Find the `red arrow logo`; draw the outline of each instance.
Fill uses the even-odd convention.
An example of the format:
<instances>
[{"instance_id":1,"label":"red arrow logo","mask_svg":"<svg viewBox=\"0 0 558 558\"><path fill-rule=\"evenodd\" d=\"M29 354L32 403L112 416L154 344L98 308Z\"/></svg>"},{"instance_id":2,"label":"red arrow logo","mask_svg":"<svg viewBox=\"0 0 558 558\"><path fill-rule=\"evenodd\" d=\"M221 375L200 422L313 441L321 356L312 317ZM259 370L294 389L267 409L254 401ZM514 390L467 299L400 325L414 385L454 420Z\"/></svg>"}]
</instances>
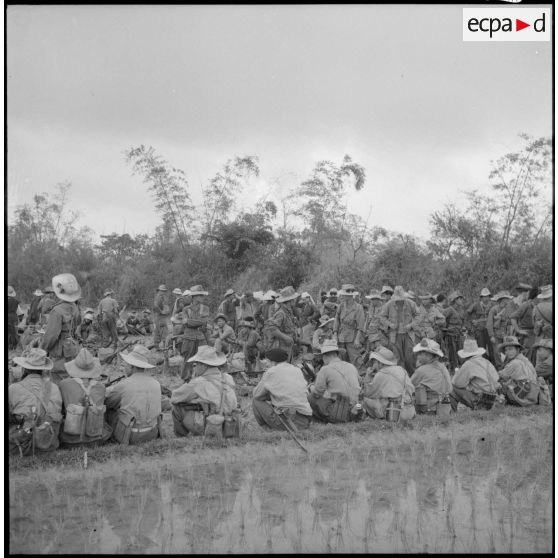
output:
<instances>
[{"instance_id":1,"label":"red arrow logo","mask_svg":"<svg viewBox=\"0 0 558 558\"><path fill-rule=\"evenodd\" d=\"M530 24L526 23L525 22L521 20L516 18L516 31L519 31L526 28L530 26Z\"/></svg>"}]
</instances>

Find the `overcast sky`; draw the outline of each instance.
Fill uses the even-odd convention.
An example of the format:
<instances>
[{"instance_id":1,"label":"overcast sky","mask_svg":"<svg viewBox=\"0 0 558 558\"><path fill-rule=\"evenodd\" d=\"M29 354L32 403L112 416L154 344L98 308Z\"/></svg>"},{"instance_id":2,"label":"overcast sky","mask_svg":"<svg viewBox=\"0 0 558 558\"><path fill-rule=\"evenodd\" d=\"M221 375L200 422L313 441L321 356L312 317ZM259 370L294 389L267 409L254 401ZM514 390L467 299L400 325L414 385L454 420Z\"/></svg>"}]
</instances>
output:
<instances>
[{"instance_id":1,"label":"overcast sky","mask_svg":"<svg viewBox=\"0 0 558 558\"><path fill-rule=\"evenodd\" d=\"M367 169L365 190L350 195L348 208L366 218L371 208L370 224L427 237L429 214L466 188L487 188L490 161L519 146L518 132L539 136L552 134L552 66L550 42L462 42L462 5L348 6L68 6L7 6L8 175L8 213L38 192L50 191L62 180L73 182L71 206L81 212L80 222L100 234L152 232L159 221L144 183L132 176L121 152L129 146L150 145L188 176L194 201L200 201L201 184L211 178L230 157L254 154L260 157L261 177L241 199L249 206L255 194L263 194L279 180L285 189L308 177L316 161L328 158L339 164L346 152Z\"/></svg>"}]
</instances>

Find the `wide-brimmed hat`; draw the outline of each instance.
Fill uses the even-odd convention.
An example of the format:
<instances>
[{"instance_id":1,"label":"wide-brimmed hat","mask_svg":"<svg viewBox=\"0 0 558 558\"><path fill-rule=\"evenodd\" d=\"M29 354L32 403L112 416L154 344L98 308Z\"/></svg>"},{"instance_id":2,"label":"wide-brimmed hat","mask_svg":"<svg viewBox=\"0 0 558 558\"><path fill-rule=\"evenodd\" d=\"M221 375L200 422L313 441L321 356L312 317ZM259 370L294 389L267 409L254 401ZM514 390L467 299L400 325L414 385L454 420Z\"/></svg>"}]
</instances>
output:
<instances>
[{"instance_id":1,"label":"wide-brimmed hat","mask_svg":"<svg viewBox=\"0 0 558 558\"><path fill-rule=\"evenodd\" d=\"M542 338L544 339L540 339L533 344L533 349L540 347L546 348L552 351L553 351L553 341L552 339L548 339Z\"/></svg>"},{"instance_id":2,"label":"wide-brimmed hat","mask_svg":"<svg viewBox=\"0 0 558 558\"><path fill-rule=\"evenodd\" d=\"M322 327L329 323L334 321L335 318L330 317L326 315L322 315L319 319L319 327Z\"/></svg>"},{"instance_id":3,"label":"wide-brimmed hat","mask_svg":"<svg viewBox=\"0 0 558 558\"><path fill-rule=\"evenodd\" d=\"M271 361L278 363L287 361L289 357L288 353L284 350L279 348L269 349L265 354L266 358Z\"/></svg>"},{"instance_id":4,"label":"wide-brimmed hat","mask_svg":"<svg viewBox=\"0 0 558 558\"><path fill-rule=\"evenodd\" d=\"M430 293L426 293L425 295L419 295L418 297L419 299L424 301L429 300L433 300L431 301L436 302L436 296Z\"/></svg>"},{"instance_id":5,"label":"wide-brimmed hat","mask_svg":"<svg viewBox=\"0 0 558 558\"><path fill-rule=\"evenodd\" d=\"M411 290L410 290L406 292L405 295L407 298L412 300L416 298L416 294Z\"/></svg>"},{"instance_id":6,"label":"wide-brimmed hat","mask_svg":"<svg viewBox=\"0 0 558 558\"><path fill-rule=\"evenodd\" d=\"M13 287L8 285L7 290L7 296L10 297L16 297L16 292Z\"/></svg>"},{"instance_id":7,"label":"wide-brimmed hat","mask_svg":"<svg viewBox=\"0 0 558 558\"><path fill-rule=\"evenodd\" d=\"M92 319L94 316L94 312L91 310L86 310L84 313L83 317L85 318L90 317Z\"/></svg>"},{"instance_id":8,"label":"wide-brimmed hat","mask_svg":"<svg viewBox=\"0 0 558 558\"><path fill-rule=\"evenodd\" d=\"M520 282L516 285L515 289L521 291L529 291L532 289L532 285L527 284L522 282Z\"/></svg>"},{"instance_id":9,"label":"wide-brimmed hat","mask_svg":"<svg viewBox=\"0 0 558 558\"><path fill-rule=\"evenodd\" d=\"M300 296L301 299L310 298L310 294L309 293L305 291L306 292L303 292Z\"/></svg>"},{"instance_id":10,"label":"wide-brimmed hat","mask_svg":"<svg viewBox=\"0 0 558 558\"><path fill-rule=\"evenodd\" d=\"M545 299L552 298L553 296L553 286L551 285L545 285L540 288L541 293L539 293L537 298L541 299Z\"/></svg>"},{"instance_id":11,"label":"wide-brimmed hat","mask_svg":"<svg viewBox=\"0 0 558 558\"><path fill-rule=\"evenodd\" d=\"M382 346L380 346L377 351L372 351L369 356L369 360L376 360L384 364L389 365L397 365L397 359L392 351Z\"/></svg>"},{"instance_id":12,"label":"wide-brimmed hat","mask_svg":"<svg viewBox=\"0 0 558 558\"><path fill-rule=\"evenodd\" d=\"M113 291L111 289L107 289L106 291L105 289L103 296L105 296L113 294Z\"/></svg>"},{"instance_id":13,"label":"wide-brimmed hat","mask_svg":"<svg viewBox=\"0 0 558 558\"><path fill-rule=\"evenodd\" d=\"M124 361L131 365L139 368L150 369L155 367L154 365L150 364L149 360L150 352L144 345L138 344L133 347L133 350L127 353L121 353L121 357L122 357Z\"/></svg>"},{"instance_id":14,"label":"wide-brimmed hat","mask_svg":"<svg viewBox=\"0 0 558 558\"><path fill-rule=\"evenodd\" d=\"M189 296L191 295L191 291L189 289L185 289L182 293L182 296Z\"/></svg>"},{"instance_id":15,"label":"wide-brimmed hat","mask_svg":"<svg viewBox=\"0 0 558 558\"><path fill-rule=\"evenodd\" d=\"M297 298L299 295L292 286L288 286L280 290L279 295L279 297L275 300L279 303L281 303L289 301Z\"/></svg>"},{"instance_id":16,"label":"wide-brimmed hat","mask_svg":"<svg viewBox=\"0 0 558 558\"><path fill-rule=\"evenodd\" d=\"M20 357L14 357L13 361L18 365L25 369L34 370L51 370L53 367L53 361L47 356L47 352L45 350L38 348L31 348L24 351Z\"/></svg>"},{"instance_id":17,"label":"wide-brimmed hat","mask_svg":"<svg viewBox=\"0 0 558 558\"><path fill-rule=\"evenodd\" d=\"M81 298L81 289L74 275L69 273L65 273L54 276L52 280L52 287L57 297L64 301L73 302Z\"/></svg>"},{"instance_id":18,"label":"wide-brimmed hat","mask_svg":"<svg viewBox=\"0 0 558 558\"><path fill-rule=\"evenodd\" d=\"M463 349L457 351L460 358L466 358L474 356L479 356L485 353L487 351L483 348L478 346L476 340L472 339L464 339Z\"/></svg>"},{"instance_id":19,"label":"wide-brimmed hat","mask_svg":"<svg viewBox=\"0 0 558 558\"><path fill-rule=\"evenodd\" d=\"M500 291L493 296L492 300L496 302L504 298L511 299L514 297L506 290L502 290L504 291Z\"/></svg>"},{"instance_id":20,"label":"wide-brimmed hat","mask_svg":"<svg viewBox=\"0 0 558 558\"><path fill-rule=\"evenodd\" d=\"M356 289L354 285L352 284L343 284L341 288L341 290L346 292L351 291L355 291Z\"/></svg>"},{"instance_id":21,"label":"wide-brimmed hat","mask_svg":"<svg viewBox=\"0 0 558 558\"><path fill-rule=\"evenodd\" d=\"M402 301L407 300L407 297L405 296L405 292L402 286L396 286L393 292L393 296L391 297L391 301Z\"/></svg>"},{"instance_id":22,"label":"wide-brimmed hat","mask_svg":"<svg viewBox=\"0 0 558 558\"><path fill-rule=\"evenodd\" d=\"M336 288L330 288L328 294L328 296L336 296L338 292Z\"/></svg>"},{"instance_id":23,"label":"wide-brimmed hat","mask_svg":"<svg viewBox=\"0 0 558 558\"><path fill-rule=\"evenodd\" d=\"M182 290L179 288L174 288L172 292L172 294L180 296L182 295Z\"/></svg>"},{"instance_id":24,"label":"wide-brimmed hat","mask_svg":"<svg viewBox=\"0 0 558 558\"><path fill-rule=\"evenodd\" d=\"M190 291L189 295L193 297L194 296L207 296L209 293L205 291L202 285L194 285L189 289Z\"/></svg>"},{"instance_id":25,"label":"wide-brimmed hat","mask_svg":"<svg viewBox=\"0 0 558 558\"><path fill-rule=\"evenodd\" d=\"M204 345L199 347L197 353L186 361L189 362L199 362L205 364L209 366L220 366L224 365L227 361L226 357L223 353L217 352L212 346Z\"/></svg>"},{"instance_id":26,"label":"wide-brimmed hat","mask_svg":"<svg viewBox=\"0 0 558 558\"><path fill-rule=\"evenodd\" d=\"M165 284L161 284L157 289L159 291L167 291L168 289Z\"/></svg>"},{"instance_id":27,"label":"wide-brimmed hat","mask_svg":"<svg viewBox=\"0 0 558 558\"><path fill-rule=\"evenodd\" d=\"M238 326L242 326L254 328L256 327L256 325L255 321L248 320L244 319L246 320L241 320L238 322Z\"/></svg>"},{"instance_id":28,"label":"wide-brimmed hat","mask_svg":"<svg viewBox=\"0 0 558 558\"><path fill-rule=\"evenodd\" d=\"M380 299L381 301L381 295L380 291L376 290L371 290L369 295L365 295L365 298L370 299Z\"/></svg>"},{"instance_id":29,"label":"wide-brimmed hat","mask_svg":"<svg viewBox=\"0 0 558 558\"><path fill-rule=\"evenodd\" d=\"M33 294L35 296L43 296L44 293L39 289L36 289Z\"/></svg>"},{"instance_id":30,"label":"wide-brimmed hat","mask_svg":"<svg viewBox=\"0 0 558 558\"><path fill-rule=\"evenodd\" d=\"M423 338L420 343L413 347L413 352L416 353L422 352L426 352L442 357L444 356L440 348L439 344L435 341L431 339Z\"/></svg>"},{"instance_id":31,"label":"wide-brimmed hat","mask_svg":"<svg viewBox=\"0 0 558 558\"><path fill-rule=\"evenodd\" d=\"M498 345L498 350L504 349L506 347L510 346L514 346L519 348L523 348L522 344L521 344L516 336L505 336L502 343Z\"/></svg>"},{"instance_id":32,"label":"wide-brimmed hat","mask_svg":"<svg viewBox=\"0 0 558 558\"><path fill-rule=\"evenodd\" d=\"M151 311L150 309L145 309L144 308L143 313L149 313L150 315Z\"/></svg>"},{"instance_id":33,"label":"wide-brimmed hat","mask_svg":"<svg viewBox=\"0 0 558 558\"><path fill-rule=\"evenodd\" d=\"M339 348L337 344L334 340L330 339L325 339L320 349L320 352L322 355L331 352L339 352Z\"/></svg>"},{"instance_id":34,"label":"wide-brimmed hat","mask_svg":"<svg viewBox=\"0 0 558 558\"><path fill-rule=\"evenodd\" d=\"M75 359L68 362L64 363L66 370L71 377L80 378L95 378L101 375L102 368L99 359L94 357L86 348L82 348Z\"/></svg>"},{"instance_id":35,"label":"wide-brimmed hat","mask_svg":"<svg viewBox=\"0 0 558 558\"><path fill-rule=\"evenodd\" d=\"M491 293L489 289L485 287L481 290L480 295L481 297L486 296L491 296Z\"/></svg>"},{"instance_id":36,"label":"wide-brimmed hat","mask_svg":"<svg viewBox=\"0 0 558 558\"><path fill-rule=\"evenodd\" d=\"M458 299L459 298L464 298L464 296L458 291L453 291L448 297L448 301L451 303Z\"/></svg>"},{"instance_id":37,"label":"wide-brimmed hat","mask_svg":"<svg viewBox=\"0 0 558 558\"><path fill-rule=\"evenodd\" d=\"M228 289L224 294L225 297L231 295L235 294L235 291L232 289Z\"/></svg>"},{"instance_id":38,"label":"wide-brimmed hat","mask_svg":"<svg viewBox=\"0 0 558 558\"><path fill-rule=\"evenodd\" d=\"M388 285L384 285L381 290L381 294L388 293L394 293L394 289L390 286Z\"/></svg>"},{"instance_id":39,"label":"wide-brimmed hat","mask_svg":"<svg viewBox=\"0 0 558 558\"><path fill-rule=\"evenodd\" d=\"M216 315L215 320L216 321L221 318L221 319L225 319L223 320L227 321L227 316L225 314L221 313L220 313Z\"/></svg>"}]
</instances>

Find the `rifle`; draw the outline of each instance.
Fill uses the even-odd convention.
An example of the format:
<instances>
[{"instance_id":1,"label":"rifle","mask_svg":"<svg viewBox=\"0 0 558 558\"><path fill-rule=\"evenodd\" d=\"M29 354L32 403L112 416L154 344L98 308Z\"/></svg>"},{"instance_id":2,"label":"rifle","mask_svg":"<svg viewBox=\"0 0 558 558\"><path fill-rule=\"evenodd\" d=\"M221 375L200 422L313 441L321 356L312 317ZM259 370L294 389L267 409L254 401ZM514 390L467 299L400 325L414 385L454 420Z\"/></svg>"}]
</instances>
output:
<instances>
[{"instance_id":1,"label":"rifle","mask_svg":"<svg viewBox=\"0 0 558 558\"><path fill-rule=\"evenodd\" d=\"M114 384L126 378L127 377L124 373L124 375L119 376L112 380L110 380L104 383L105 387L109 387Z\"/></svg>"},{"instance_id":2,"label":"rifle","mask_svg":"<svg viewBox=\"0 0 558 558\"><path fill-rule=\"evenodd\" d=\"M126 349L132 345L135 344L135 340L127 343L122 346L120 350L116 350L115 352L108 356L106 358L104 362L106 364L111 364L114 359L118 353L119 353Z\"/></svg>"},{"instance_id":3,"label":"rifle","mask_svg":"<svg viewBox=\"0 0 558 558\"><path fill-rule=\"evenodd\" d=\"M271 405L272 409L279 419L287 431L303 451L308 454L308 450L300 441L295 435L296 427L289 418L284 416L283 410L275 408L273 405Z\"/></svg>"}]
</instances>

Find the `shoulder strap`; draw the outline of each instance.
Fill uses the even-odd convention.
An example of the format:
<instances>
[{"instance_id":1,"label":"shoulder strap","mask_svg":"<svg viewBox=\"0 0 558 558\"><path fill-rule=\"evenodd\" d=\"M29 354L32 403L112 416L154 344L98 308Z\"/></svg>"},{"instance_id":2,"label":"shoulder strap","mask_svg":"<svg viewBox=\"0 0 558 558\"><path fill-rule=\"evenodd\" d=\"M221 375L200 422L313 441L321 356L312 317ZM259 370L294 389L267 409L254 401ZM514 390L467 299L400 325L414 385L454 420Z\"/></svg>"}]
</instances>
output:
<instances>
[{"instance_id":1,"label":"shoulder strap","mask_svg":"<svg viewBox=\"0 0 558 558\"><path fill-rule=\"evenodd\" d=\"M49 397L50 393L52 385L51 385L50 381L43 380L43 393L39 394L34 392L28 388L22 385L22 386L27 392L31 394L37 398L44 409L45 415L49 412L45 401L45 397Z\"/></svg>"},{"instance_id":2,"label":"shoulder strap","mask_svg":"<svg viewBox=\"0 0 558 558\"><path fill-rule=\"evenodd\" d=\"M535 306L539 312L539 313L541 316L547 323L552 325L552 320L551 322L550 316L544 314L543 308L541 304L539 304Z\"/></svg>"}]
</instances>

